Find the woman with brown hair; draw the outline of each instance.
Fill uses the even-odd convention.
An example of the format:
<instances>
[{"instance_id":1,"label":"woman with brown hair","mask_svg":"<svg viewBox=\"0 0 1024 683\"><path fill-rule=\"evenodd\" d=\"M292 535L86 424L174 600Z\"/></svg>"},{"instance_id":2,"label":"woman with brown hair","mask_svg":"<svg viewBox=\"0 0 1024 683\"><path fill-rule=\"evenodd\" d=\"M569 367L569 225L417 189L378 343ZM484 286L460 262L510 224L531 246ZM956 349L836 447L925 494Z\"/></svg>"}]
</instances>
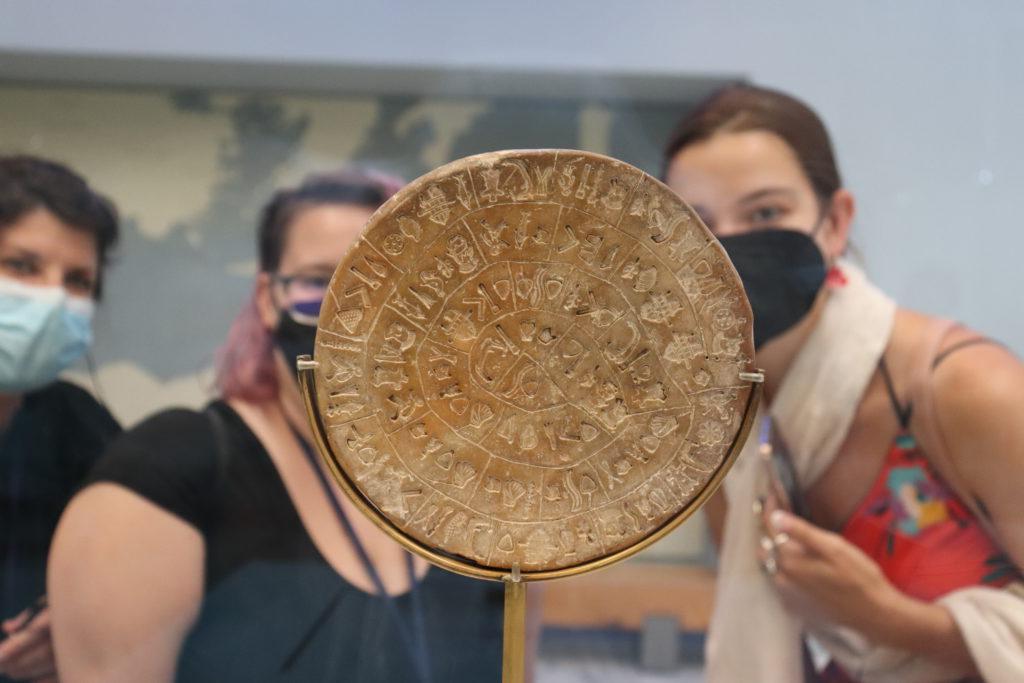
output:
<instances>
[{"instance_id":1,"label":"woman with brown hair","mask_svg":"<svg viewBox=\"0 0 1024 683\"><path fill-rule=\"evenodd\" d=\"M825 126L810 108L787 94L741 84L714 94L681 123L665 151L665 182L691 204L725 247L744 282L754 312L756 364L765 370L768 426L761 441L752 438L709 512L722 554L715 609L708 641L709 681L793 681L801 678L800 634L807 631L832 657L822 676L833 681L935 681L980 676L993 681L1024 680L1024 604L1018 596L1024 553L1024 500L1024 367L1007 349L962 326L898 307L845 258L856 203L843 186ZM759 462L758 449L777 454L766 467Z\"/></svg>"},{"instance_id":2,"label":"woman with brown hair","mask_svg":"<svg viewBox=\"0 0 1024 683\"><path fill-rule=\"evenodd\" d=\"M298 187L279 191L264 210L258 234L259 269L252 297L235 322L221 356L218 381L222 397L202 411L171 410L152 417L114 443L91 477L91 484L72 501L57 533L49 573L58 666L62 679L73 682L294 681L428 682L497 680L501 665L501 587L434 569L408 554L351 505L312 452L311 435L296 380L295 356L312 353L318 312L334 269L371 215L399 186L374 174L346 172L310 177Z\"/></svg>"}]
</instances>

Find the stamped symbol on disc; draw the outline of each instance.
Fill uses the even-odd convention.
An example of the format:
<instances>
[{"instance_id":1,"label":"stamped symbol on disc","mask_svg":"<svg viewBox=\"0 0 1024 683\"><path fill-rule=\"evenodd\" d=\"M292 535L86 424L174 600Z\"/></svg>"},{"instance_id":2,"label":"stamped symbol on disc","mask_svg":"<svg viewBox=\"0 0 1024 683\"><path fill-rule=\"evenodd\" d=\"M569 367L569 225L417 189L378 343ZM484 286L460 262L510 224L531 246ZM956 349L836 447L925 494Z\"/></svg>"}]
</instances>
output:
<instances>
[{"instance_id":1,"label":"stamped symbol on disc","mask_svg":"<svg viewBox=\"0 0 1024 683\"><path fill-rule=\"evenodd\" d=\"M336 464L383 518L418 542L481 567L541 571L580 565L633 546L688 509L718 471L738 435L752 387L739 376L749 370L753 354L751 313L740 282L724 252L689 207L658 181L626 163L572 149L489 153L456 161L417 179L380 208L336 271L320 315L316 344L316 402Z\"/></svg>"}]
</instances>

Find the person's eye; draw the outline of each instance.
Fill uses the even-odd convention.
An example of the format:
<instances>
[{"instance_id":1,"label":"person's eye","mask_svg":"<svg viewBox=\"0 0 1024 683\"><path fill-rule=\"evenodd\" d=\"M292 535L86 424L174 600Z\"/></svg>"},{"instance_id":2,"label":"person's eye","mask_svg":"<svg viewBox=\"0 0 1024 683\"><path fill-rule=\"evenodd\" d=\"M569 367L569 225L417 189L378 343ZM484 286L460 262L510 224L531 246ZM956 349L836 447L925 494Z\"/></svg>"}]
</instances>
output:
<instances>
[{"instance_id":1,"label":"person's eye","mask_svg":"<svg viewBox=\"0 0 1024 683\"><path fill-rule=\"evenodd\" d=\"M783 211L780 207L768 205L755 208L748 215L748 219L751 224L756 226L776 223L783 215Z\"/></svg>"},{"instance_id":2,"label":"person's eye","mask_svg":"<svg viewBox=\"0 0 1024 683\"><path fill-rule=\"evenodd\" d=\"M94 279L90 276L84 273L71 273L65 277L64 285L69 293L81 295L92 295L95 285Z\"/></svg>"},{"instance_id":3,"label":"person's eye","mask_svg":"<svg viewBox=\"0 0 1024 683\"><path fill-rule=\"evenodd\" d=\"M304 279L304 285L312 289L327 289L330 283L330 278L323 276L312 276Z\"/></svg>"},{"instance_id":4,"label":"person's eye","mask_svg":"<svg viewBox=\"0 0 1024 683\"><path fill-rule=\"evenodd\" d=\"M37 264L33 260L21 257L9 257L0 260L0 267L7 272L19 276L30 276L38 273L38 269Z\"/></svg>"}]
</instances>

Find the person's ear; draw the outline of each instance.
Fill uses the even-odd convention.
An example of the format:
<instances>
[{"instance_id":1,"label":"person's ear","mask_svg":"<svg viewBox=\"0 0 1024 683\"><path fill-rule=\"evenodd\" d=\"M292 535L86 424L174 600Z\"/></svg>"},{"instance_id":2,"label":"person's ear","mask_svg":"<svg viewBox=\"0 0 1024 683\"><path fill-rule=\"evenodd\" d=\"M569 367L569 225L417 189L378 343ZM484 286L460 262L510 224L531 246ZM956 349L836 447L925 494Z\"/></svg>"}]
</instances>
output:
<instances>
[{"instance_id":1,"label":"person's ear","mask_svg":"<svg viewBox=\"0 0 1024 683\"><path fill-rule=\"evenodd\" d=\"M274 302L273 290L273 281L269 273L261 272L257 276L255 286L255 302L260 319L264 326L269 330L273 330L277 328L280 317L280 312Z\"/></svg>"},{"instance_id":2,"label":"person's ear","mask_svg":"<svg viewBox=\"0 0 1024 683\"><path fill-rule=\"evenodd\" d=\"M822 244L827 259L831 263L844 254L848 246L850 233L856 210L855 200L853 194L847 190L840 188L832 196L826 216L826 220L821 234Z\"/></svg>"}]
</instances>

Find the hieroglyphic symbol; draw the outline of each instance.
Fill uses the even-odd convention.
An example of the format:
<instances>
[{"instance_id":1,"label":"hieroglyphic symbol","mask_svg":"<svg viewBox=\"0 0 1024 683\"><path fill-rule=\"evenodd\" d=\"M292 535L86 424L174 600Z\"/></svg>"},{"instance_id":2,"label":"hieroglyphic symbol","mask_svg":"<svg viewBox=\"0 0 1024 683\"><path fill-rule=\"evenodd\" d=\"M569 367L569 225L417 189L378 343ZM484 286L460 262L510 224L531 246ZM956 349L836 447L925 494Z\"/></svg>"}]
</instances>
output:
<instances>
[{"instance_id":1,"label":"hieroglyphic symbol","mask_svg":"<svg viewBox=\"0 0 1024 683\"><path fill-rule=\"evenodd\" d=\"M668 253L671 259L679 263L683 263L688 257L702 249L707 243L706 239L699 236L697 229L689 219L689 216L685 216L687 220L683 221L686 225L678 239L668 245Z\"/></svg>"},{"instance_id":2,"label":"hieroglyphic symbol","mask_svg":"<svg viewBox=\"0 0 1024 683\"><path fill-rule=\"evenodd\" d=\"M419 210L417 215L422 218L426 217L433 222L443 226L446 225L451 212L451 207L455 202L447 198L442 189L436 185L431 185L419 199Z\"/></svg>"},{"instance_id":3,"label":"hieroglyphic symbol","mask_svg":"<svg viewBox=\"0 0 1024 683\"><path fill-rule=\"evenodd\" d=\"M627 262L623 267L621 271L621 277L626 280L632 282L633 290L637 292L649 292L653 290L657 280L658 271L655 265L643 265L638 257L631 262Z\"/></svg>"},{"instance_id":4,"label":"hieroglyphic symbol","mask_svg":"<svg viewBox=\"0 0 1024 683\"><path fill-rule=\"evenodd\" d=\"M722 443L725 439L725 428L719 421L705 420L700 423L696 431L696 436L699 443L704 446L714 446Z\"/></svg>"},{"instance_id":5,"label":"hieroglyphic symbol","mask_svg":"<svg viewBox=\"0 0 1024 683\"><path fill-rule=\"evenodd\" d=\"M372 289L375 290L381 287L384 279L387 274L387 267L377 259L365 253L364 252L359 258L349 269L352 274Z\"/></svg>"},{"instance_id":6,"label":"hieroglyphic symbol","mask_svg":"<svg viewBox=\"0 0 1024 683\"><path fill-rule=\"evenodd\" d=\"M713 266L707 258L701 258L700 260L685 267L678 274L687 296L694 302L710 296L720 289L727 286L724 277L717 275Z\"/></svg>"},{"instance_id":7,"label":"hieroglyphic symbol","mask_svg":"<svg viewBox=\"0 0 1024 683\"><path fill-rule=\"evenodd\" d=\"M510 376L510 380L500 392L501 396L510 401L527 402L533 400L538 396L541 386L543 374L534 363L526 363L515 374Z\"/></svg>"},{"instance_id":8,"label":"hieroglyphic symbol","mask_svg":"<svg viewBox=\"0 0 1024 683\"><path fill-rule=\"evenodd\" d=\"M632 466L628 459L619 457L613 461L609 459L600 460L600 469L604 472L606 480L606 486L609 491L614 490L616 486L621 484L625 481L624 476L628 473Z\"/></svg>"},{"instance_id":9,"label":"hieroglyphic symbol","mask_svg":"<svg viewBox=\"0 0 1024 683\"><path fill-rule=\"evenodd\" d=\"M513 233L513 240L517 249L523 249L526 244L531 241L538 246L543 246L548 244L550 240L550 233L542 226L538 226L532 235L529 235L527 230L530 220L531 212L525 210L521 212L519 221Z\"/></svg>"},{"instance_id":10,"label":"hieroglyphic symbol","mask_svg":"<svg viewBox=\"0 0 1024 683\"><path fill-rule=\"evenodd\" d=\"M500 325L496 325L493 336L488 337L481 343L479 355L480 359L474 368L477 375L486 384L492 384L497 378L497 373L490 371L488 365L489 357L497 354L499 364L509 356L514 357L520 355L520 349L506 335Z\"/></svg>"},{"instance_id":11,"label":"hieroglyphic symbol","mask_svg":"<svg viewBox=\"0 0 1024 683\"><path fill-rule=\"evenodd\" d=\"M483 283L477 284L477 296L463 299L462 304L476 307L477 320L484 320L486 312L488 308L493 313L498 313L501 309L494 301Z\"/></svg>"},{"instance_id":12,"label":"hieroglyphic symbol","mask_svg":"<svg viewBox=\"0 0 1024 683\"><path fill-rule=\"evenodd\" d=\"M389 325L378 353L374 356L374 360L381 363L405 363L403 354L413 346L417 334L400 322L396 321Z\"/></svg>"},{"instance_id":13,"label":"hieroglyphic symbol","mask_svg":"<svg viewBox=\"0 0 1024 683\"><path fill-rule=\"evenodd\" d=\"M585 504L587 508L591 507L591 499L594 493L598 488L596 483L589 474L580 475L578 485L572 470L567 470L563 476L563 482L565 489L569 494L571 502L571 511L576 512L583 508Z\"/></svg>"},{"instance_id":14,"label":"hieroglyphic symbol","mask_svg":"<svg viewBox=\"0 0 1024 683\"><path fill-rule=\"evenodd\" d=\"M397 499L398 519L409 519L409 513L413 511L413 506L409 503L414 499L419 498L423 496L423 488L418 486L414 488L404 488L399 490Z\"/></svg>"},{"instance_id":15,"label":"hieroglyphic symbol","mask_svg":"<svg viewBox=\"0 0 1024 683\"><path fill-rule=\"evenodd\" d=\"M396 291L389 302L398 311L410 319L420 322L425 322L429 311L436 302L431 296L411 285L406 288L405 293Z\"/></svg>"},{"instance_id":16,"label":"hieroglyphic symbol","mask_svg":"<svg viewBox=\"0 0 1024 683\"><path fill-rule=\"evenodd\" d=\"M508 228L508 224L505 220L501 220L496 226L491 224L485 217L478 220L481 228L480 238L492 256L497 256L510 247L509 243L501 237Z\"/></svg>"},{"instance_id":17,"label":"hieroglyphic symbol","mask_svg":"<svg viewBox=\"0 0 1024 683\"><path fill-rule=\"evenodd\" d=\"M538 446L538 436L535 427L529 423L520 428L515 414L512 414L506 418L498 429L496 435L504 440L510 445L515 445L518 439L518 447L523 450L532 450Z\"/></svg>"},{"instance_id":18,"label":"hieroglyphic symbol","mask_svg":"<svg viewBox=\"0 0 1024 683\"><path fill-rule=\"evenodd\" d=\"M339 310L335 315L335 317L345 330L351 334L355 333L363 319L364 311L362 308L348 308Z\"/></svg>"},{"instance_id":19,"label":"hieroglyphic symbol","mask_svg":"<svg viewBox=\"0 0 1024 683\"><path fill-rule=\"evenodd\" d=\"M715 309L711 317L712 327L715 331L712 341L712 354L734 358L740 355L743 341L740 330L745 323L746 319L736 315L726 304Z\"/></svg>"},{"instance_id":20,"label":"hieroglyphic symbol","mask_svg":"<svg viewBox=\"0 0 1024 683\"><path fill-rule=\"evenodd\" d=\"M342 444L351 452L357 455L364 465L369 465L377 458L378 450L370 445L375 436L375 432L369 432L363 433L357 428L355 424L350 424L345 427L345 433L340 438Z\"/></svg>"},{"instance_id":21,"label":"hieroglyphic symbol","mask_svg":"<svg viewBox=\"0 0 1024 683\"><path fill-rule=\"evenodd\" d=\"M440 328L450 339L464 342L472 340L477 337L477 328L472 319L472 315L470 311L447 310L443 317Z\"/></svg>"},{"instance_id":22,"label":"hieroglyphic symbol","mask_svg":"<svg viewBox=\"0 0 1024 683\"><path fill-rule=\"evenodd\" d=\"M562 196L567 197L572 194L575 184L576 179L575 175L576 169L576 165L582 160L581 156L574 159L566 161L558 178L558 183Z\"/></svg>"},{"instance_id":23,"label":"hieroglyphic symbol","mask_svg":"<svg viewBox=\"0 0 1024 683\"><path fill-rule=\"evenodd\" d=\"M467 184L466 177L460 174L454 177L457 185L456 194L456 198L459 202L467 211L472 209L472 194Z\"/></svg>"},{"instance_id":24,"label":"hieroglyphic symbol","mask_svg":"<svg viewBox=\"0 0 1024 683\"><path fill-rule=\"evenodd\" d=\"M399 233L390 233L384 240L382 245L385 252L394 256L401 254L404 250L405 246L405 238Z\"/></svg>"},{"instance_id":25,"label":"hieroglyphic symbol","mask_svg":"<svg viewBox=\"0 0 1024 683\"><path fill-rule=\"evenodd\" d=\"M600 166L595 170L591 164L588 163L584 165L579 184L575 193L575 198L579 200L584 200L590 205L594 205L598 197L598 188L605 171L604 167ZM588 186L588 180L593 172L593 176Z\"/></svg>"},{"instance_id":26,"label":"hieroglyphic symbol","mask_svg":"<svg viewBox=\"0 0 1024 683\"><path fill-rule=\"evenodd\" d=\"M660 193L643 191L637 193L629 208L628 215L640 217L646 222L652 240L656 243L660 243L672 235L670 230L674 230L674 225L668 230L666 225L669 221L669 212L663 208Z\"/></svg>"},{"instance_id":27,"label":"hieroglyphic symbol","mask_svg":"<svg viewBox=\"0 0 1024 683\"><path fill-rule=\"evenodd\" d=\"M522 184L518 191L514 193L513 199L517 201L526 201L545 197L549 192L549 183L554 169L553 166L543 166L533 165L532 170L532 176L525 162L518 159L508 159L505 164L513 167L518 174Z\"/></svg>"},{"instance_id":28,"label":"hieroglyphic symbol","mask_svg":"<svg viewBox=\"0 0 1024 683\"><path fill-rule=\"evenodd\" d=\"M526 485L521 481L514 479L510 479L505 481L504 485L501 490L501 496L502 504L508 508L515 508L521 498L526 494L527 490Z\"/></svg>"},{"instance_id":29,"label":"hieroglyphic symbol","mask_svg":"<svg viewBox=\"0 0 1024 683\"><path fill-rule=\"evenodd\" d=\"M476 470L470 462L466 461L459 461L456 465L452 473L452 484L458 488L464 488L476 475Z\"/></svg>"},{"instance_id":30,"label":"hieroglyphic symbol","mask_svg":"<svg viewBox=\"0 0 1024 683\"><path fill-rule=\"evenodd\" d=\"M641 305L640 314L643 319L655 323L665 323L672 319L683 306L676 297L669 292L662 293L653 293L649 295L645 302Z\"/></svg>"},{"instance_id":31,"label":"hieroglyphic symbol","mask_svg":"<svg viewBox=\"0 0 1024 683\"><path fill-rule=\"evenodd\" d=\"M362 368L356 363L346 356L331 356L330 363L331 370L325 375L325 379L332 384L336 382L343 383L355 378L362 377Z\"/></svg>"},{"instance_id":32,"label":"hieroglyphic symbol","mask_svg":"<svg viewBox=\"0 0 1024 683\"><path fill-rule=\"evenodd\" d=\"M568 442L589 442L595 439L601 432L594 426L585 421L573 421L569 415L564 415L558 429L558 440Z\"/></svg>"},{"instance_id":33,"label":"hieroglyphic symbol","mask_svg":"<svg viewBox=\"0 0 1024 683\"><path fill-rule=\"evenodd\" d=\"M608 341L604 352L606 358L611 362L621 368L625 368L629 363L631 355L641 341L641 335L638 327L632 320L626 320L625 324L630 331L631 338L626 344L618 348L614 348L611 340Z\"/></svg>"},{"instance_id":34,"label":"hieroglyphic symbol","mask_svg":"<svg viewBox=\"0 0 1024 683\"><path fill-rule=\"evenodd\" d=\"M457 363L457 356L452 352L444 350L445 348L436 344L432 344L430 356L428 357L428 361L432 363L439 361L442 361L451 364Z\"/></svg>"},{"instance_id":35,"label":"hieroglyphic symbol","mask_svg":"<svg viewBox=\"0 0 1024 683\"><path fill-rule=\"evenodd\" d=\"M470 426L478 429L482 427L494 417L494 411L491 406L485 403L478 403L473 405L470 414Z\"/></svg>"},{"instance_id":36,"label":"hieroglyphic symbol","mask_svg":"<svg viewBox=\"0 0 1024 683\"><path fill-rule=\"evenodd\" d=\"M666 346L663 355L664 358L673 363L679 364L683 364L689 369L693 360L704 353L703 345L697 337L695 333L686 334L675 332L672 339Z\"/></svg>"},{"instance_id":37,"label":"hieroglyphic symbol","mask_svg":"<svg viewBox=\"0 0 1024 683\"><path fill-rule=\"evenodd\" d=\"M478 261L475 253L466 238L457 234L452 236L448 239L446 253L457 264L459 272L464 274L473 272L478 266Z\"/></svg>"},{"instance_id":38,"label":"hieroglyphic symbol","mask_svg":"<svg viewBox=\"0 0 1024 683\"><path fill-rule=\"evenodd\" d=\"M612 177L609 182L609 192L600 199L608 210L616 211L622 208L627 195L627 190L624 184L619 177Z\"/></svg>"},{"instance_id":39,"label":"hieroglyphic symbol","mask_svg":"<svg viewBox=\"0 0 1024 683\"><path fill-rule=\"evenodd\" d=\"M479 172L484 182L484 189L478 194L492 204L505 195L505 191L500 188L500 179L501 173L500 169L491 167L483 169Z\"/></svg>"},{"instance_id":40,"label":"hieroglyphic symbol","mask_svg":"<svg viewBox=\"0 0 1024 683\"><path fill-rule=\"evenodd\" d=\"M404 236L416 242L420 240L422 230L418 222L406 216L400 216L398 219L399 229Z\"/></svg>"},{"instance_id":41,"label":"hieroglyphic symbol","mask_svg":"<svg viewBox=\"0 0 1024 683\"><path fill-rule=\"evenodd\" d=\"M384 387L396 390L400 389L410 380L402 368L387 368L380 366L375 366L371 382L373 386L379 388Z\"/></svg>"},{"instance_id":42,"label":"hieroglyphic symbol","mask_svg":"<svg viewBox=\"0 0 1024 683\"><path fill-rule=\"evenodd\" d=\"M419 409L423 407L424 403L419 394L411 390L407 390L404 395L399 393L392 394L388 396L387 401L392 407L388 419L394 422L398 422L406 420L412 417Z\"/></svg>"},{"instance_id":43,"label":"hieroglyphic symbol","mask_svg":"<svg viewBox=\"0 0 1024 683\"><path fill-rule=\"evenodd\" d=\"M732 413L729 408L732 402L735 398L735 390L722 390L705 392L699 394L697 401L703 410L703 415L715 414L719 420L726 421L731 417Z\"/></svg>"}]
</instances>

